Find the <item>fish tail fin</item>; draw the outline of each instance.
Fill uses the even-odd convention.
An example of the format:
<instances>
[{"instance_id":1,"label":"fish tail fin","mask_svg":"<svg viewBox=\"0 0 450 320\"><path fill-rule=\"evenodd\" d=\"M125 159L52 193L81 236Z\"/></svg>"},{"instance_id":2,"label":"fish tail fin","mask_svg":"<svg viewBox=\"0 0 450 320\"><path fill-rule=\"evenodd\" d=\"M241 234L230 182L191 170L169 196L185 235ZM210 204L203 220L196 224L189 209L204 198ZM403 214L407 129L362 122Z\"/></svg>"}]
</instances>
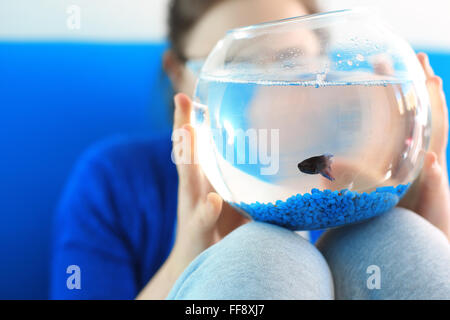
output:
<instances>
[{"instance_id":1,"label":"fish tail fin","mask_svg":"<svg viewBox=\"0 0 450 320\"><path fill-rule=\"evenodd\" d=\"M320 174L324 177L331 181L334 181L335 179L331 174L331 170L329 168L325 168L327 169L321 171Z\"/></svg>"}]
</instances>

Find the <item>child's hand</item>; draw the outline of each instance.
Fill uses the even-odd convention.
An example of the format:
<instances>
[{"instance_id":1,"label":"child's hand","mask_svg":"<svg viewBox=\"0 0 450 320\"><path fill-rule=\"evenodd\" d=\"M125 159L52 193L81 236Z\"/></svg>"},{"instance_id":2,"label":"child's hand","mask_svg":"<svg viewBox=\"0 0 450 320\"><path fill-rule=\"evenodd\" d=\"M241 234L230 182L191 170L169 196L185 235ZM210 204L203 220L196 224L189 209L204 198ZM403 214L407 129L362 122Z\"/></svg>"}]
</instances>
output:
<instances>
[{"instance_id":1,"label":"child's hand","mask_svg":"<svg viewBox=\"0 0 450 320\"><path fill-rule=\"evenodd\" d=\"M178 198L178 217L176 241L170 257L174 268L180 273L199 254L210 246L217 242L237 227L249 221L224 202L222 198L216 193L202 171L198 163L195 163L196 144L195 130L190 124L190 116L192 108L192 101L185 94L176 94L175 99L174 130L187 130L183 133L190 135L191 141L190 150L184 150L185 145L180 142L174 141L175 158L177 162L177 169L179 177ZM190 152L191 158L190 164L183 164L179 161L183 156L183 152Z\"/></svg>"},{"instance_id":2,"label":"child's hand","mask_svg":"<svg viewBox=\"0 0 450 320\"><path fill-rule=\"evenodd\" d=\"M428 55L419 52L418 58L425 72L427 78L426 82L430 98L432 114L432 132L429 150L426 154L423 168L420 175L413 184L406 195L398 205L407 208L419 214L441 230L450 238L450 194L446 158L446 150L449 126L448 119L448 112L442 85L442 81L434 72L429 63Z\"/></svg>"}]
</instances>

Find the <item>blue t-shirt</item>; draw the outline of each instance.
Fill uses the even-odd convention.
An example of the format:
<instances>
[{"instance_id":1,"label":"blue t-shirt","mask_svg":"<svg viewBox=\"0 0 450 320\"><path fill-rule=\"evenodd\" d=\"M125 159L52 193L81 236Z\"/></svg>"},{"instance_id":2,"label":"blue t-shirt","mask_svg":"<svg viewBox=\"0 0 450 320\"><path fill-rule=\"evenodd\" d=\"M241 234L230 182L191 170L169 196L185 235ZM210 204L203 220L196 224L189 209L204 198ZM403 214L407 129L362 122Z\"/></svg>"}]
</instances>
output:
<instances>
[{"instance_id":1,"label":"blue t-shirt","mask_svg":"<svg viewBox=\"0 0 450 320\"><path fill-rule=\"evenodd\" d=\"M170 135L157 138L138 138L116 137L96 145L86 152L79 162L69 181L58 208L55 219L51 277L51 298L56 299L134 299L164 262L171 250L175 236L178 180L176 168L171 159L171 144ZM68 289L67 280L73 285L75 272L73 268L67 268L74 265L79 267L81 289ZM320 232L310 233L311 241L315 241Z\"/></svg>"},{"instance_id":2,"label":"blue t-shirt","mask_svg":"<svg viewBox=\"0 0 450 320\"><path fill-rule=\"evenodd\" d=\"M98 144L89 150L79 162L70 179L57 210L55 219L51 277L51 297L55 299L134 299L166 259L173 245L175 231L177 199L177 170L171 159L171 144L170 135L159 138L136 138L117 137ZM81 289L68 289L67 280L73 274L73 269L66 270L71 265L79 266Z\"/></svg>"}]
</instances>

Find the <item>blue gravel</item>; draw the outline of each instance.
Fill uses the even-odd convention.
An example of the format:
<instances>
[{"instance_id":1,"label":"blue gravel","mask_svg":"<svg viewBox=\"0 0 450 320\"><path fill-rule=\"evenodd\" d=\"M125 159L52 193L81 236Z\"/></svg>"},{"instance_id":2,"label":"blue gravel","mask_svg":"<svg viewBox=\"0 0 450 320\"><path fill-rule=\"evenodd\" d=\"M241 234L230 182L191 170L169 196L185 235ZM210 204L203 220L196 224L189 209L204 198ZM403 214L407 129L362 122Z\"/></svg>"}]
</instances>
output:
<instances>
[{"instance_id":1,"label":"blue gravel","mask_svg":"<svg viewBox=\"0 0 450 320\"><path fill-rule=\"evenodd\" d=\"M361 193L355 192L345 189L338 191L312 189L310 193L293 195L285 201L278 200L276 203L257 203L247 204L242 202L233 204L237 208L242 210L249 215L255 220L274 224L282 226L292 230L310 230L328 228L353 223L371 218L386 212L390 209L395 206L408 189L410 184L404 185L380 187L374 191L369 193Z\"/></svg>"}]
</instances>

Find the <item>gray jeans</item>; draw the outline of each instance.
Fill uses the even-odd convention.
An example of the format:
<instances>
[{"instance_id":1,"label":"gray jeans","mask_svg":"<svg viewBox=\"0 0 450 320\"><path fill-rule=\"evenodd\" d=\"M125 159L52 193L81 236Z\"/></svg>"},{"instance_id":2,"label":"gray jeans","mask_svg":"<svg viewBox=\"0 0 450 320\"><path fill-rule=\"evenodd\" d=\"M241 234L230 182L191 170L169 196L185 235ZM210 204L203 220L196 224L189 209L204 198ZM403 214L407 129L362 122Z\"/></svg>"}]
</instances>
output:
<instances>
[{"instance_id":1,"label":"gray jeans","mask_svg":"<svg viewBox=\"0 0 450 320\"><path fill-rule=\"evenodd\" d=\"M251 222L236 229L221 241L200 254L186 269L177 281L169 294L168 299L450 299L450 244L441 231L413 212L400 208L395 208L388 213L365 222L329 230L319 239L316 247L294 232L272 225L256 222Z\"/></svg>"}]
</instances>

